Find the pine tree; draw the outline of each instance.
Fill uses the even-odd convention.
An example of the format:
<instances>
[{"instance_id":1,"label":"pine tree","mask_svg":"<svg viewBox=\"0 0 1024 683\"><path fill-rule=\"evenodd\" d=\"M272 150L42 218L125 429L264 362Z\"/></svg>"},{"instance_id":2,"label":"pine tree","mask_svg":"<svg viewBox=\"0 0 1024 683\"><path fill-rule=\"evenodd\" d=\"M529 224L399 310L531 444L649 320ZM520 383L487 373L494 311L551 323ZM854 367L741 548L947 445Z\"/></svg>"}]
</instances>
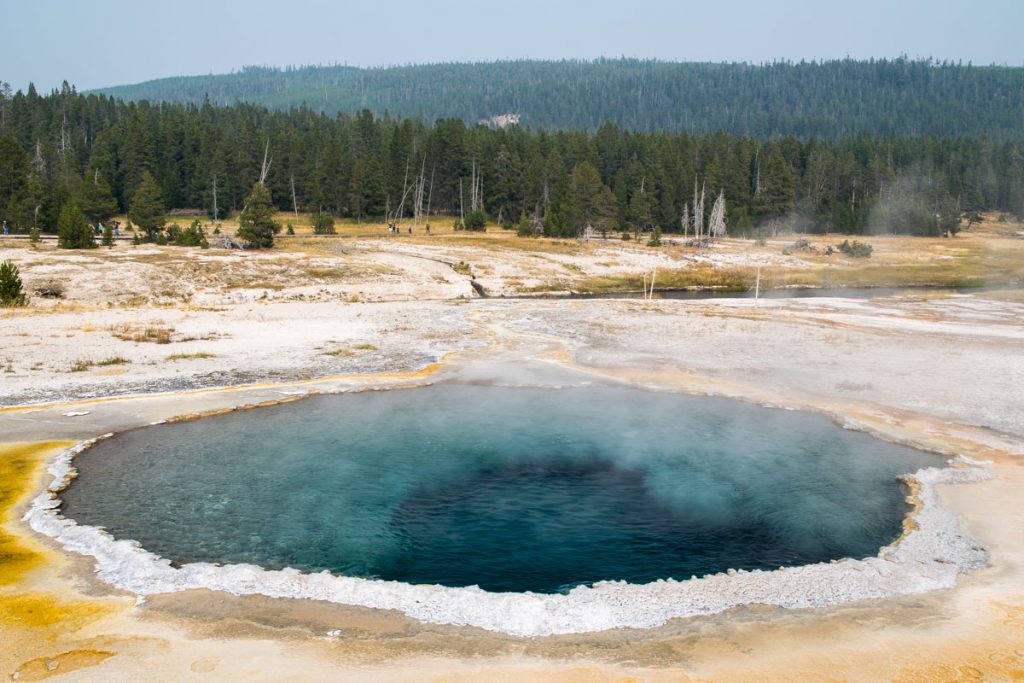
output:
<instances>
[{"instance_id":1,"label":"pine tree","mask_svg":"<svg viewBox=\"0 0 1024 683\"><path fill-rule=\"evenodd\" d=\"M109 221L104 225L101 242L103 246L110 247L114 247L114 234L112 225Z\"/></svg>"},{"instance_id":2,"label":"pine tree","mask_svg":"<svg viewBox=\"0 0 1024 683\"><path fill-rule=\"evenodd\" d=\"M22 281L20 277L18 268L11 260L4 260L0 265L0 307L7 307L24 306L26 303L26 299L23 289Z\"/></svg>"},{"instance_id":3,"label":"pine tree","mask_svg":"<svg viewBox=\"0 0 1024 683\"><path fill-rule=\"evenodd\" d=\"M96 248L94 233L85 216L76 204L69 202L62 207L58 220L58 248L73 249Z\"/></svg>"},{"instance_id":4,"label":"pine tree","mask_svg":"<svg viewBox=\"0 0 1024 683\"><path fill-rule=\"evenodd\" d=\"M313 233L319 235L332 235L336 234L336 230L334 226L334 220L330 213L321 210L315 218L313 225ZM293 230L288 234L295 234Z\"/></svg>"},{"instance_id":5,"label":"pine tree","mask_svg":"<svg viewBox=\"0 0 1024 683\"><path fill-rule=\"evenodd\" d=\"M0 137L0 213L7 220L18 225L23 224L24 220L22 216L16 215L15 206L24 203L24 195L30 166L27 155L15 140L7 137Z\"/></svg>"},{"instance_id":6,"label":"pine tree","mask_svg":"<svg viewBox=\"0 0 1024 683\"><path fill-rule=\"evenodd\" d=\"M571 189L564 207L565 214L575 235L579 235L589 226L605 232L611 227L614 216L614 195L601 181L598 171L590 162L581 162L573 171Z\"/></svg>"},{"instance_id":7,"label":"pine tree","mask_svg":"<svg viewBox=\"0 0 1024 683\"><path fill-rule=\"evenodd\" d=\"M79 206L90 221L95 224L108 222L111 217L117 213L117 202L113 196L106 180L98 171L87 172L86 177L80 181L77 194L77 201Z\"/></svg>"},{"instance_id":8,"label":"pine tree","mask_svg":"<svg viewBox=\"0 0 1024 683\"><path fill-rule=\"evenodd\" d=\"M236 233L239 238L245 241L248 248L269 248L273 246L274 236L280 230L280 226L273 220L274 210L269 190L261 183L257 182L246 200L245 207L239 217L239 228Z\"/></svg>"},{"instance_id":9,"label":"pine tree","mask_svg":"<svg viewBox=\"0 0 1024 683\"><path fill-rule=\"evenodd\" d=\"M160 237L165 225L165 207L160 189L150 171L144 171L138 188L133 196L128 216L130 220L145 232L147 241L154 242Z\"/></svg>"},{"instance_id":10,"label":"pine tree","mask_svg":"<svg viewBox=\"0 0 1024 683\"><path fill-rule=\"evenodd\" d=\"M763 202L763 212L769 219L778 219L793 209L796 184L792 169L779 149L775 147L768 156L762 174L764 188L760 196Z\"/></svg>"},{"instance_id":11,"label":"pine tree","mask_svg":"<svg viewBox=\"0 0 1024 683\"><path fill-rule=\"evenodd\" d=\"M639 238L639 233L646 230L653 222L652 205L651 196L647 189L646 179L641 181L640 188L631 196L629 203L629 216L638 240Z\"/></svg>"}]
</instances>

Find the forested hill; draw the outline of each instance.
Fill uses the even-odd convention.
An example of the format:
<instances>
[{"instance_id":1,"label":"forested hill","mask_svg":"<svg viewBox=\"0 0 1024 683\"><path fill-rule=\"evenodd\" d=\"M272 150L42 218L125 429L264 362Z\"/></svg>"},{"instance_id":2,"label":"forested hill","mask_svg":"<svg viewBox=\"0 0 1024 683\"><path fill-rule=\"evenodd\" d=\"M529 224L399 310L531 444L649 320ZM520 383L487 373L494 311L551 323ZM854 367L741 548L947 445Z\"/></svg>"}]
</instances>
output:
<instances>
[{"instance_id":1,"label":"forested hill","mask_svg":"<svg viewBox=\"0 0 1024 683\"><path fill-rule=\"evenodd\" d=\"M776 63L768 65L658 62L628 59L587 61L513 61L467 64L440 64L367 69L343 66L278 69L250 67L233 74L171 78L95 91L122 99L200 103L207 95L214 104L231 104L240 100L279 110L304 104L318 113L355 112L365 108L382 115L419 118L429 124L440 118L460 118L471 124L507 114L520 114L522 126L561 130L594 130L607 121L635 131L708 133L719 131L760 138L793 135L803 138L837 138L860 135L970 135L1004 139L1024 137L1024 68L963 65L901 58L893 60Z\"/></svg>"}]
</instances>

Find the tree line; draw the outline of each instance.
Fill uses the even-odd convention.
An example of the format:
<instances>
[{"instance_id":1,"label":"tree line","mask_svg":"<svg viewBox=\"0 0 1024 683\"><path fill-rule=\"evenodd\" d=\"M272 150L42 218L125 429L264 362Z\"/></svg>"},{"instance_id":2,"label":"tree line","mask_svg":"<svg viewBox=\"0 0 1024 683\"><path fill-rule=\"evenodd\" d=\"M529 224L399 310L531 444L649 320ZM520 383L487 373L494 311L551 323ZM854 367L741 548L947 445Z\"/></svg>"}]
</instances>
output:
<instances>
[{"instance_id":1,"label":"tree line","mask_svg":"<svg viewBox=\"0 0 1024 683\"><path fill-rule=\"evenodd\" d=\"M865 61L847 59L817 62L754 64L677 63L652 60L620 59L434 64L376 68L317 66L280 69L252 66L231 74L169 78L97 91L121 99L201 104L206 96L215 104L230 105L240 100L278 110L302 105L331 115L368 108L376 114L431 122L441 118L460 118L471 125L508 113L518 114L523 125L551 130L595 130L607 121L626 129L648 132L673 131L708 134L723 130L734 135L760 137L840 138L861 135L988 135L998 140L1024 137L1024 69L901 58Z\"/></svg>"},{"instance_id":2,"label":"tree line","mask_svg":"<svg viewBox=\"0 0 1024 683\"><path fill-rule=\"evenodd\" d=\"M403 220L418 214L472 216L553 236L572 236L584 229L681 231L683 211L695 212L697 189L713 197L724 192L730 233L787 227L813 232L938 234L950 217L967 211L998 210L1024 216L1024 150L1020 141L974 137L865 135L829 140L790 136L766 139L727 134L639 133L606 123L593 131L558 131L470 126L458 118L440 119L429 126L418 120L375 116L370 112L329 115L302 106L279 112L250 104L216 105L129 103L104 96L79 94L69 85L42 96L32 88L0 98L0 216L15 230L55 231L62 208L73 202L94 224L131 209L141 191L149 204L165 209L195 208L219 218L244 209L257 184L265 187L271 207L358 220ZM706 226L712 206L704 205Z\"/></svg>"}]
</instances>

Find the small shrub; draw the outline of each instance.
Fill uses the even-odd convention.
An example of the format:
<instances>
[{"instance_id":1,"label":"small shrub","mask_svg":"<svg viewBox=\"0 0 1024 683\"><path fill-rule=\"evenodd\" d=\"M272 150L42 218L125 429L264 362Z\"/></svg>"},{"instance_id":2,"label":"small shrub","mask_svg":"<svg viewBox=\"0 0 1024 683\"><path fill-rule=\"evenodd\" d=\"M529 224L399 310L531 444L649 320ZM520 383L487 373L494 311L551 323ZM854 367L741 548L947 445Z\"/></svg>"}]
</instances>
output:
<instances>
[{"instance_id":1,"label":"small shrub","mask_svg":"<svg viewBox=\"0 0 1024 683\"><path fill-rule=\"evenodd\" d=\"M4 260L0 265L0 306L5 307L25 306L26 302L26 298L23 289L23 284L20 276L18 267L10 260Z\"/></svg>"},{"instance_id":2,"label":"small shrub","mask_svg":"<svg viewBox=\"0 0 1024 683\"><path fill-rule=\"evenodd\" d=\"M36 246L40 243L41 237L40 231L38 226L33 226L29 232L29 241L32 246Z\"/></svg>"},{"instance_id":3,"label":"small shrub","mask_svg":"<svg viewBox=\"0 0 1024 683\"><path fill-rule=\"evenodd\" d=\"M63 205L58 218L58 247L66 249L96 248L93 230L90 226L85 216L77 205L71 203Z\"/></svg>"},{"instance_id":4,"label":"small shrub","mask_svg":"<svg viewBox=\"0 0 1024 683\"><path fill-rule=\"evenodd\" d=\"M108 222L103 228L101 244L111 249L114 245L114 237L113 226Z\"/></svg>"},{"instance_id":5,"label":"small shrub","mask_svg":"<svg viewBox=\"0 0 1024 683\"><path fill-rule=\"evenodd\" d=\"M320 211L314 219L313 228L313 233L317 235L332 235L337 234L335 229L333 216L328 212Z\"/></svg>"},{"instance_id":6,"label":"small shrub","mask_svg":"<svg viewBox=\"0 0 1024 683\"><path fill-rule=\"evenodd\" d=\"M458 273L467 276L472 277L472 272L471 268L469 264L462 261L452 265L453 270Z\"/></svg>"},{"instance_id":7,"label":"small shrub","mask_svg":"<svg viewBox=\"0 0 1024 683\"><path fill-rule=\"evenodd\" d=\"M468 231L473 231L482 232L486 230L487 217L485 212L481 209L474 210L465 216L464 229Z\"/></svg>"},{"instance_id":8,"label":"small shrub","mask_svg":"<svg viewBox=\"0 0 1024 683\"><path fill-rule=\"evenodd\" d=\"M208 248L209 244L204 230L198 218L186 229L181 229L176 223L167 228L167 240L175 246Z\"/></svg>"},{"instance_id":9,"label":"small shrub","mask_svg":"<svg viewBox=\"0 0 1024 683\"><path fill-rule=\"evenodd\" d=\"M286 230L286 235L292 236L296 235L295 234L294 226L292 224L288 224Z\"/></svg>"},{"instance_id":10,"label":"small shrub","mask_svg":"<svg viewBox=\"0 0 1024 683\"><path fill-rule=\"evenodd\" d=\"M656 247L662 246L661 233L660 227L656 227L652 235L647 244L647 246Z\"/></svg>"},{"instance_id":11,"label":"small shrub","mask_svg":"<svg viewBox=\"0 0 1024 683\"><path fill-rule=\"evenodd\" d=\"M533 237L537 235L539 231L535 227L534 223L527 214L523 212L516 228L517 236L522 237Z\"/></svg>"},{"instance_id":12,"label":"small shrub","mask_svg":"<svg viewBox=\"0 0 1024 683\"><path fill-rule=\"evenodd\" d=\"M623 231L621 235L621 240L624 241L629 241L632 239L631 234L627 231Z\"/></svg>"},{"instance_id":13,"label":"small shrub","mask_svg":"<svg viewBox=\"0 0 1024 683\"><path fill-rule=\"evenodd\" d=\"M850 242L849 240L845 240L842 244L838 245L838 249L842 252L852 257L859 258L868 258L872 255L873 249L871 245L857 241Z\"/></svg>"}]
</instances>

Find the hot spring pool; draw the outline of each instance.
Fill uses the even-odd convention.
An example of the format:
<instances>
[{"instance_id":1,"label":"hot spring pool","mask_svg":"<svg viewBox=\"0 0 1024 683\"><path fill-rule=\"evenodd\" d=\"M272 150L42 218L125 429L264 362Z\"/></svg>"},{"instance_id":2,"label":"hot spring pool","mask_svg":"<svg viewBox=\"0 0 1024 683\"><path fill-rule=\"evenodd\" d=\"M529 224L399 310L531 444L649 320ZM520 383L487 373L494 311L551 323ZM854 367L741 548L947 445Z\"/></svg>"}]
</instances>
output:
<instances>
[{"instance_id":1,"label":"hot spring pool","mask_svg":"<svg viewBox=\"0 0 1024 683\"><path fill-rule=\"evenodd\" d=\"M127 432L100 442L74 459L80 474L63 494L63 514L81 524L104 527L116 538L132 540L175 563L245 563L420 584L480 587L489 591L563 593L577 585L615 579L637 584L717 573L729 569L765 569L871 556L898 537L908 508L899 475L942 463L938 457L841 429L822 415L763 408L729 400L606 387L555 389L443 385L415 389L341 394Z\"/></svg>"}]
</instances>

